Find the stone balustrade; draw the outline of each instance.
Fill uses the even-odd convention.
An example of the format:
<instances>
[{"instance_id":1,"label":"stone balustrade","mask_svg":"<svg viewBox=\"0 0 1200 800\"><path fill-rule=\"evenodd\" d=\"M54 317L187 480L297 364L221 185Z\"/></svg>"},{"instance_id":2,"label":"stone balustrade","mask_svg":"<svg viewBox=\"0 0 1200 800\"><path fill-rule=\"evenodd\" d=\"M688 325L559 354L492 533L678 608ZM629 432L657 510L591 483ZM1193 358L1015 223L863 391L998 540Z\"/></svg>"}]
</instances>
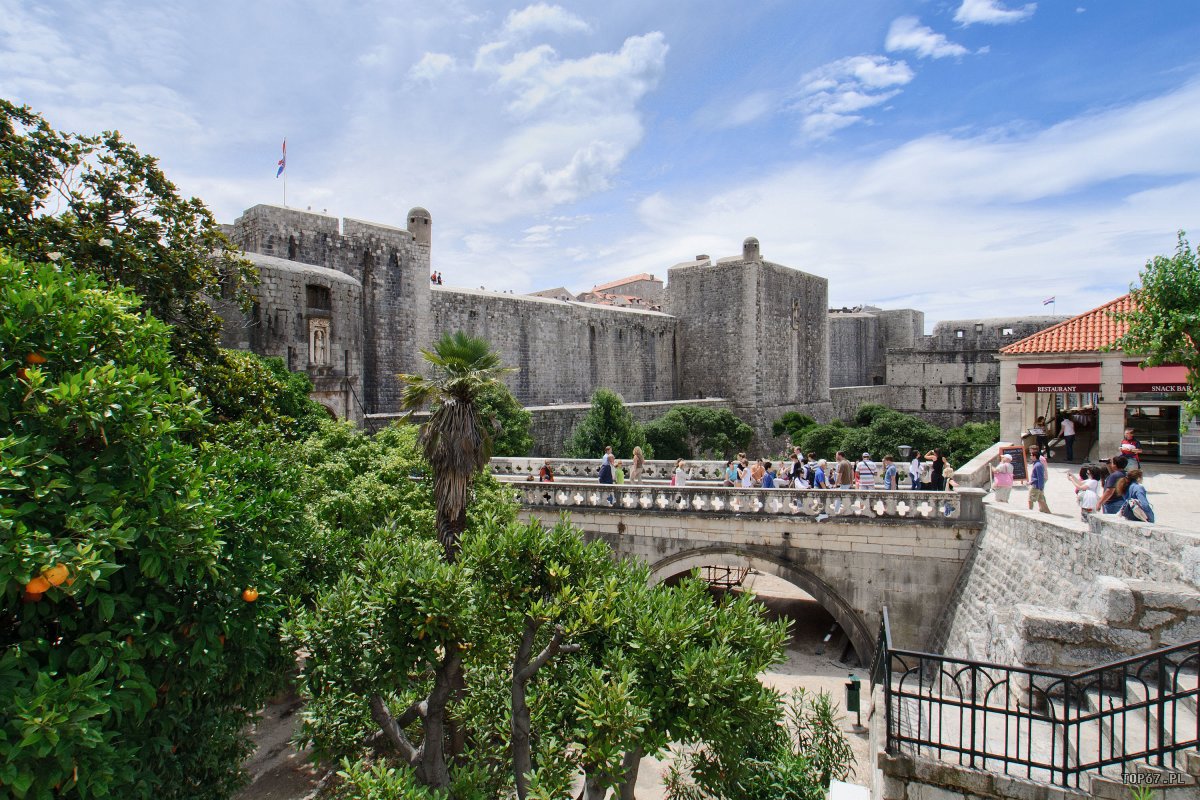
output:
<instances>
[{"instance_id":1,"label":"stone balustrade","mask_svg":"<svg viewBox=\"0 0 1200 800\"><path fill-rule=\"evenodd\" d=\"M549 462L557 480L570 479L599 479L600 458L584 459L532 458L496 457L491 459L490 472L498 479L514 478L522 480L530 476L536 477L542 465ZM692 480L702 482L721 482L724 478L724 461L685 461L687 469L691 472ZM675 471L675 460L649 460L644 463L642 480L669 482ZM627 480L630 473L631 463L630 459L622 459Z\"/></svg>"},{"instance_id":2,"label":"stone balustrade","mask_svg":"<svg viewBox=\"0 0 1200 800\"><path fill-rule=\"evenodd\" d=\"M709 486L602 485L594 482L511 482L512 489L519 502L526 508L597 509L618 512L662 512L789 517L817 520L886 520L927 524L982 525L984 491L974 489L945 492L918 491L750 489Z\"/></svg>"}]
</instances>

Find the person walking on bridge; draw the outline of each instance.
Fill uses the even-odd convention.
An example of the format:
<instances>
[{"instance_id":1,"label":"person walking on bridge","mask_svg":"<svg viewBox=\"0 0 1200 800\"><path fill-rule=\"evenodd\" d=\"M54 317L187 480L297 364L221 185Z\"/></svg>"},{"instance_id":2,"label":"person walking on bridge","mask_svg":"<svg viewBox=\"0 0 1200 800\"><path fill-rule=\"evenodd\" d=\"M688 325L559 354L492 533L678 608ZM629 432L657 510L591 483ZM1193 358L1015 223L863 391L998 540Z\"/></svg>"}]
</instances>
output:
<instances>
[{"instance_id":1,"label":"person walking on bridge","mask_svg":"<svg viewBox=\"0 0 1200 800\"><path fill-rule=\"evenodd\" d=\"M857 476L858 484L858 488L864 490L870 490L874 489L876 475L878 470L876 464L872 461L869 452L863 452L861 460L856 465L854 469Z\"/></svg>"}]
</instances>

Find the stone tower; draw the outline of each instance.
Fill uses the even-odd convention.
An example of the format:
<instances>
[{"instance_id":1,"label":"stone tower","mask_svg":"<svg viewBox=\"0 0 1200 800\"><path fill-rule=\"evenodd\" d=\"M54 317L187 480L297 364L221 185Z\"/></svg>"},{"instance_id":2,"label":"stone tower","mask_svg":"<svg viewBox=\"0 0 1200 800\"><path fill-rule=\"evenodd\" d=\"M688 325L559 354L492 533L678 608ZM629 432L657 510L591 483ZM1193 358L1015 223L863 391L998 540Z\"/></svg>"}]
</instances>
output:
<instances>
[{"instance_id":1,"label":"stone tower","mask_svg":"<svg viewBox=\"0 0 1200 800\"><path fill-rule=\"evenodd\" d=\"M761 259L758 239L746 238L741 257L722 258L714 264L706 261L687 262L669 269L666 310L679 320L681 380L680 398L723 397L731 399L739 415L759 431L769 431L772 420L799 404L818 419L830 416L827 304L828 280Z\"/></svg>"}]
</instances>

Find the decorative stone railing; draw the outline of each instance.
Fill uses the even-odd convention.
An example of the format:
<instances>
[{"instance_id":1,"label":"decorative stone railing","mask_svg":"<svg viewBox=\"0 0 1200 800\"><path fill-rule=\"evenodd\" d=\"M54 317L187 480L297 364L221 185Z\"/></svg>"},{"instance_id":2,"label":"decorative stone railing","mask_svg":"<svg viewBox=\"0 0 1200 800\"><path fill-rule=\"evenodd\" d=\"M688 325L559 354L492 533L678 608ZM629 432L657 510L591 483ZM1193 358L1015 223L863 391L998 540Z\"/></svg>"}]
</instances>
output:
<instances>
[{"instance_id":1,"label":"decorative stone railing","mask_svg":"<svg viewBox=\"0 0 1200 800\"><path fill-rule=\"evenodd\" d=\"M984 491L973 489L945 492L911 491L753 489L717 487L621 485L557 481L553 483L511 482L512 491L524 507L534 509L585 509L632 513L655 512L780 516L823 521L827 519L862 519L982 525Z\"/></svg>"},{"instance_id":2,"label":"decorative stone railing","mask_svg":"<svg viewBox=\"0 0 1200 800\"><path fill-rule=\"evenodd\" d=\"M573 459L496 457L491 459L490 472L499 479L514 478L522 480L530 476L536 477L543 464L549 462L557 480L572 479L599 479L600 458L588 459ZM703 482L719 482L723 480L725 463L721 461L696 461L685 462L693 480ZM655 481L669 482L675 471L675 460L647 460L644 464L641 480L650 482ZM631 463L628 459L622 459L626 480L629 479Z\"/></svg>"}]
</instances>

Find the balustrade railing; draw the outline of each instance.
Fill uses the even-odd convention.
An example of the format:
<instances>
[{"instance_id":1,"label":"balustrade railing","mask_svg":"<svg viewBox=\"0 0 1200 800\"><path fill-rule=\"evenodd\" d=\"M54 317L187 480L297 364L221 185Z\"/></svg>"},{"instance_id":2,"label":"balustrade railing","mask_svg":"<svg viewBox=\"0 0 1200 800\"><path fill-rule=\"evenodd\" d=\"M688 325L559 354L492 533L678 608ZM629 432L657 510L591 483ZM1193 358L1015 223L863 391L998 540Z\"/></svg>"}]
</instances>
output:
<instances>
[{"instance_id":1,"label":"balustrade railing","mask_svg":"<svg viewBox=\"0 0 1200 800\"><path fill-rule=\"evenodd\" d=\"M955 492L848 490L745 489L737 487L622 484L599 484L595 482L564 482L559 480L551 483L521 481L510 484L519 502L528 508L597 509L620 511L646 511L765 515L810 518L820 521L831 518L884 519L963 524L982 522L982 490L966 490Z\"/></svg>"},{"instance_id":2,"label":"balustrade railing","mask_svg":"<svg viewBox=\"0 0 1200 800\"><path fill-rule=\"evenodd\" d=\"M549 463L557 479L599 479L600 459L574 459L493 457L490 463L490 472L498 478L513 477L523 479L528 476L536 476L543 464ZM687 461L687 468L690 472L693 480L700 482L723 482L725 462L721 461L696 461ZM669 482L675 471L675 460L647 460L644 464L641 480L649 482ZM623 468L628 480L632 464L628 459L623 459Z\"/></svg>"},{"instance_id":3,"label":"balustrade railing","mask_svg":"<svg viewBox=\"0 0 1200 800\"><path fill-rule=\"evenodd\" d=\"M1200 639L1074 673L1062 673L982 662L893 648L885 609L872 670L872 685L883 684L888 753L904 752L956 762L960 765L1068 787L1087 788L1083 781L1087 775L1121 776L1137 770L1141 763L1160 770L1160 779L1184 780L1184 752L1200 747L1200 717L1197 713Z\"/></svg>"}]
</instances>

